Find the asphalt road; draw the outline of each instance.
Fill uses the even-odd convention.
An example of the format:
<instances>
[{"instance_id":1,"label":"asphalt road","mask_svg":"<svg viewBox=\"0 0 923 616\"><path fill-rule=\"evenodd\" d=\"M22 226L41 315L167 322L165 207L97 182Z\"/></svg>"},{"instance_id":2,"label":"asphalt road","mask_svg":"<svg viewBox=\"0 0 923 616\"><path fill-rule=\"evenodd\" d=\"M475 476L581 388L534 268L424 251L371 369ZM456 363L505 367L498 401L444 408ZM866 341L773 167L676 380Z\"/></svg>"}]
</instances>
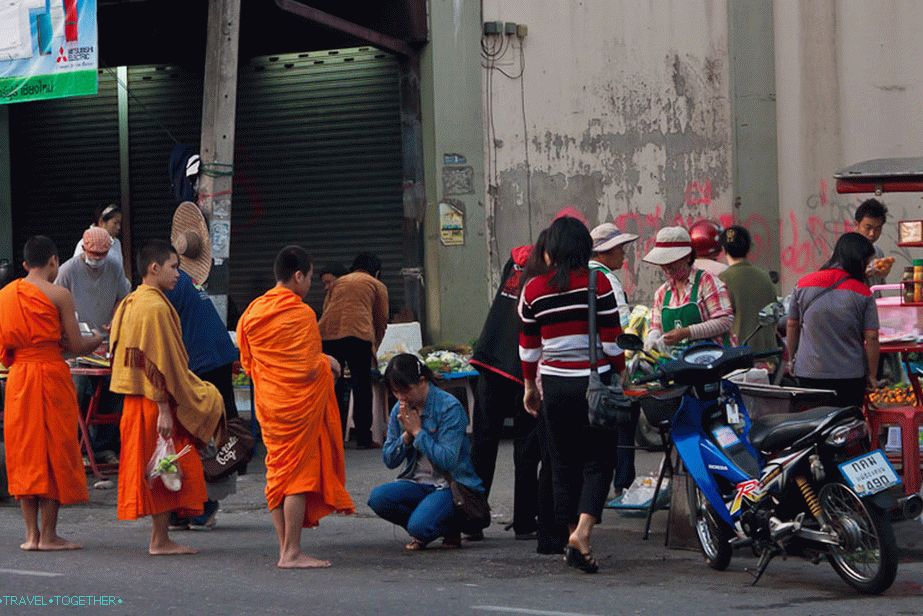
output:
<instances>
[{"instance_id":1,"label":"asphalt road","mask_svg":"<svg viewBox=\"0 0 923 616\"><path fill-rule=\"evenodd\" d=\"M115 490L92 490L91 504L62 510L61 533L86 545L83 551L67 553L25 553L18 549L23 530L15 503L0 505L0 614L78 613L93 614L435 614L468 615L511 614L540 615L672 614L709 615L739 612L754 614L923 614L923 524L909 521L895 527L904 554L895 586L883 597L861 597L845 585L826 562L816 566L801 560L775 561L758 586L751 588L745 568L755 566L754 558L741 551L724 574L707 569L696 552L663 548L667 513L656 514L651 541L641 540L642 519L608 513L593 538L602 571L593 577L568 569L560 557L537 555L534 542L517 541L501 527L509 519L512 487L511 448L506 442L501 450L497 484L492 501L496 518L484 542L467 544L459 551L432 549L417 553L403 553L406 533L374 517L364 503L371 487L395 476L380 464L377 451L348 451L348 484L357 506L357 516L325 518L318 529L305 531L303 544L307 553L334 561L331 570L285 571L275 569L276 546L270 518L262 499L262 477L257 471L241 479L238 493L224 501L215 531L177 533L173 536L202 550L191 557L151 557L146 554L149 520L128 523L115 521ZM9 596L42 602L46 605L13 607ZM638 467L650 471L658 458L643 453Z\"/></svg>"}]
</instances>

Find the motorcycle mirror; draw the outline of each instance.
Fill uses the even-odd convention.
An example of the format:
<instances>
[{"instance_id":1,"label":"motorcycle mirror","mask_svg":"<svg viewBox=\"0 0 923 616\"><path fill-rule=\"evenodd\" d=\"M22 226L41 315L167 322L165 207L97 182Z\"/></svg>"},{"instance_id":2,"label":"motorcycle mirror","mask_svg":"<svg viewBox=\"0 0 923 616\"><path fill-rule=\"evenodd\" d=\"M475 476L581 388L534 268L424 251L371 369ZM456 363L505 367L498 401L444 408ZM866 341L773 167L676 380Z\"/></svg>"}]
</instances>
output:
<instances>
[{"instance_id":1,"label":"motorcycle mirror","mask_svg":"<svg viewBox=\"0 0 923 616\"><path fill-rule=\"evenodd\" d=\"M772 325L778 323L784 315L784 308L780 302L776 301L767 305L759 311L758 320L761 325Z\"/></svg>"},{"instance_id":2,"label":"motorcycle mirror","mask_svg":"<svg viewBox=\"0 0 923 616\"><path fill-rule=\"evenodd\" d=\"M635 334L623 333L617 337L617 345L624 350L637 351L643 350L644 344L641 338Z\"/></svg>"}]
</instances>

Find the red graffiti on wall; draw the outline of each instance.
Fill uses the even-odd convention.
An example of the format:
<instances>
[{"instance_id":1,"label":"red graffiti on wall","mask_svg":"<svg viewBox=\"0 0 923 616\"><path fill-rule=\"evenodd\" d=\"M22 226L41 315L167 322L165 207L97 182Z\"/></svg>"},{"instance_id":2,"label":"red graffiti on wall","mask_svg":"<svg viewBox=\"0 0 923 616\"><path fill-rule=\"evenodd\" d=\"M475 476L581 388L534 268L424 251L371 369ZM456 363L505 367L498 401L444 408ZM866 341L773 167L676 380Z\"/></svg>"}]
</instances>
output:
<instances>
[{"instance_id":1,"label":"red graffiti on wall","mask_svg":"<svg viewBox=\"0 0 923 616\"><path fill-rule=\"evenodd\" d=\"M709 207L712 203L712 187L710 179L706 179L702 182L694 181L687 183L684 192L684 204L687 206L702 206Z\"/></svg>"},{"instance_id":2,"label":"red graffiti on wall","mask_svg":"<svg viewBox=\"0 0 923 616\"><path fill-rule=\"evenodd\" d=\"M786 237L789 232L792 240L781 249L781 263L784 268L795 274L803 274L818 270L829 258L836 242L843 233L855 230L853 222L848 219L835 220L827 223L820 217L816 215L809 216L803 225L794 211L790 211L787 222L790 229L786 229L786 220L780 220L780 237Z\"/></svg>"}]
</instances>

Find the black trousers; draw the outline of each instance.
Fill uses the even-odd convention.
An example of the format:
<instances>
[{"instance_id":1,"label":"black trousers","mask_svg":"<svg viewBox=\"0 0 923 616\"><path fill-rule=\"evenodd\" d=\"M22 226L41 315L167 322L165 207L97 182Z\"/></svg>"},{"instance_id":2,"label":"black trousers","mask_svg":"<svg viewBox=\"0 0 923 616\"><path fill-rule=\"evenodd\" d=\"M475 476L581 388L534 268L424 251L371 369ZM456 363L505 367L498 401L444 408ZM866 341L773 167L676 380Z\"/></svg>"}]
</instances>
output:
<instances>
[{"instance_id":1,"label":"black trousers","mask_svg":"<svg viewBox=\"0 0 923 616\"><path fill-rule=\"evenodd\" d=\"M629 426L618 428L617 442L618 446L616 467L614 472L613 487L617 489L628 489L636 478L635 457L635 436L640 414L640 404L633 401L632 410L632 421Z\"/></svg>"},{"instance_id":2,"label":"black trousers","mask_svg":"<svg viewBox=\"0 0 923 616\"><path fill-rule=\"evenodd\" d=\"M589 378L543 376L543 404L551 463L555 518L558 523L576 525L581 514L593 515L599 522L607 498L617 455L617 432L590 427L587 415L586 391Z\"/></svg>"},{"instance_id":3,"label":"black trousers","mask_svg":"<svg viewBox=\"0 0 923 616\"><path fill-rule=\"evenodd\" d=\"M865 402L866 384L866 378L864 377L845 379L818 379L798 377L798 382L801 387L821 389L830 389L836 391L837 393L834 403L839 406L857 406L862 408Z\"/></svg>"},{"instance_id":4,"label":"black trousers","mask_svg":"<svg viewBox=\"0 0 923 616\"><path fill-rule=\"evenodd\" d=\"M353 415L355 427L355 439L358 446L369 447L372 443L371 429L372 423L372 395L371 372L373 356L371 342L352 337L323 342L323 351L337 359L342 367L348 367L350 374L350 382L354 395ZM338 394L338 401L341 405L341 418L345 417L344 396ZM338 381L343 382L342 376Z\"/></svg>"},{"instance_id":5,"label":"black trousers","mask_svg":"<svg viewBox=\"0 0 923 616\"><path fill-rule=\"evenodd\" d=\"M489 371L483 371L478 378L472 440L472 459L475 472L482 480L489 495L494 477L499 446L505 419L513 416L514 426L514 494L513 527L516 534L527 534L537 530L538 489L538 469L541 459L541 452L538 439L537 420L525 411L523 405L524 387L510 379Z\"/></svg>"},{"instance_id":6,"label":"black trousers","mask_svg":"<svg viewBox=\"0 0 923 616\"><path fill-rule=\"evenodd\" d=\"M228 364L209 371L196 372L196 375L202 380L210 383L214 385L222 396L224 403L226 419L230 419L238 417L238 413L234 393L232 372L233 364Z\"/></svg>"}]
</instances>

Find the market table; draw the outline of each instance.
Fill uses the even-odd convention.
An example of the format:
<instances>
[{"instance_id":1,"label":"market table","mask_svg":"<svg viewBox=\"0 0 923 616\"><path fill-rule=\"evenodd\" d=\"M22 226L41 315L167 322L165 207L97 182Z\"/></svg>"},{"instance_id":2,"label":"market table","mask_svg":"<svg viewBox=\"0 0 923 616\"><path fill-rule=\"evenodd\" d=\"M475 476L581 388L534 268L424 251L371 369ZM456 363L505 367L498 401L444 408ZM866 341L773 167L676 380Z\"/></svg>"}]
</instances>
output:
<instances>
[{"instance_id":1,"label":"market table","mask_svg":"<svg viewBox=\"0 0 923 616\"><path fill-rule=\"evenodd\" d=\"M118 463L98 463L95 458L89 434L89 426L96 425L118 425L120 420L120 413L99 414L99 406L106 380L112 373L111 368L76 366L70 369L71 375L89 377L95 381L94 391L85 409L80 409L78 413L78 420L81 448L87 459L89 469L97 479L102 480L113 474L117 473Z\"/></svg>"},{"instance_id":2,"label":"market table","mask_svg":"<svg viewBox=\"0 0 923 616\"><path fill-rule=\"evenodd\" d=\"M923 342L916 340L910 341L881 343L880 348L882 354L900 354L916 398L916 405L879 407L866 400L865 413L870 429L872 448L878 448L882 427L895 425L901 428L901 453L900 457L905 493L910 494L919 492L921 485L920 439L919 432L923 423L923 408L919 375L913 370L907 354L923 352Z\"/></svg>"}]
</instances>

